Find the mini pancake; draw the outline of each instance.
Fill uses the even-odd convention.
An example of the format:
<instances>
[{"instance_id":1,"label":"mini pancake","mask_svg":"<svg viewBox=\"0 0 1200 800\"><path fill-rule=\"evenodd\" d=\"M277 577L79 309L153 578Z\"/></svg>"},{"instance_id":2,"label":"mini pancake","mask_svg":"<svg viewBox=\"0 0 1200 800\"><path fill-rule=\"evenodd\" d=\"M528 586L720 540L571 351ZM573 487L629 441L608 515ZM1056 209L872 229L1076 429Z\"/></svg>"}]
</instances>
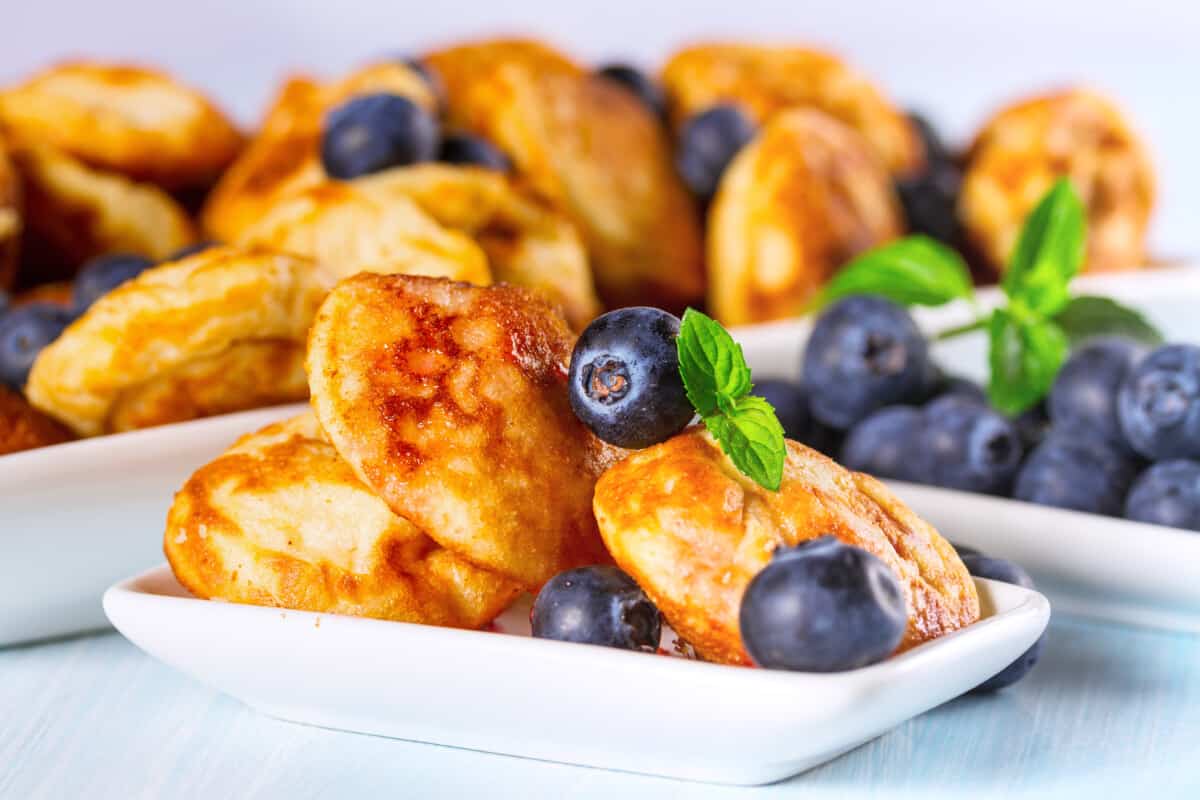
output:
<instances>
[{"instance_id":1,"label":"mini pancake","mask_svg":"<svg viewBox=\"0 0 1200 800\"><path fill-rule=\"evenodd\" d=\"M899 649L906 649L971 624L980 617L979 601L973 581L952 546L872 477L847 471L828 458L790 440L779 492L764 489L737 470L708 433L697 426L659 445L633 453L602 476L596 486L594 508L603 538L617 564L634 578L656 604L672 627L707 660L736 664L751 664L739 635L738 620L742 595L750 580L767 564L774 549L829 534L880 557L897 574L907 605L910 620Z\"/></svg>"},{"instance_id":2,"label":"mini pancake","mask_svg":"<svg viewBox=\"0 0 1200 800\"><path fill-rule=\"evenodd\" d=\"M494 279L534 289L560 308L573 326L580 329L600 312L584 248L572 224L564 216L527 194L503 175L487 169L439 164L420 164L385 171L346 182L326 181L282 200L242 234L242 241L308 256L322 262L343 277L359 271L432 275L484 285Z\"/></svg>"},{"instance_id":3,"label":"mini pancake","mask_svg":"<svg viewBox=\"0 0 1200 800\"><path fill-rule=\"evenodd\" d=\"M66 442L74 438L67 428L31 406L20 394L0 384L0 456L8 454Z\"/></svg>"},{"instance_id":4,"label":"mini pancake","mask_svg":"<svg viewBox=\"0 0 1200 800\"><path fill-rule=\"evenodd\" d=\"M1139 268L1145 264L1147 227L1155 196L1153 169L1142 142L1113 103L1092 91L1077 89L1032 98L1004 109L985 124L970 149L959 199L958 212L972 245L986 257L996 274L1003 271L1027 215L1059 176L1069 176L1086 209L1088 235L1085 271L1100 272Z\"/></svg>"},{"instance_id":5,"label":"mini pancake","mask_svg":"<svg viewBox=\"0 0 1200 800\"><path fill-rule=\"evenodd\" d=\"M551 49L530 42L498 40L458 46L433 53L423 59L444 85L446 115L450 125L479 134L503 150L532 189L568 214L579 228L591 257L597 290L608 306L649 303L677 310L703 297L702 243L696 209L672 166L669 142L658 118L624 88L588 73Z\"/></svg>"},{"instance_id":6,"label":"mini pancake","mask_svg":"<svg viewBox=\"0 0 1200 800\"><path fill-rule=\"evenodd\" d=\"M311 332L308 363L313 409L334 446L362 480L398 514L413 522L442 545L476 564L534 588L564 569L608 561L591 512L594 481L621 453L594 438L572 413L567 396L567 367L574 340L561 317L533 292L510 286L479 287L419 276L361 274L341 282L322 306Z\"/></svg>"},{"instance_id":7,"label":"mini pancake","mask_svg":"<svg viewBox=\"0 0 1200 800\"><path fill-rule=\"evenodd\" d=\"M725 325L737 325L796 316L826 280L858 253L898 236L904 229L889 175L858 133L825 113L810 109L793 109L776 114L726 168L710 211L708 232L709 308Z\"/></svg>"},{"instance_id":8,"label":"mini pancake","mask_svg":"<svg viewBox=\"0 0 1200 800\"><path fill-rule=\"evenodd\" d=\"M164 551L179 582L195 595L234 602L465 628L478 628L490 622L516 597L521 587L452 555L406 520L393 514L356 476L324 438L312 414L306 414L246 436L216 460L198 470L175 497L164 535Z\"/></svg>"},{"instance_id":9,"label":"mini pancake","mask_svg":"<svg viewBox=\"0 0 1200 800\"><path fill-rule=\"evenodd\" d=\"M9 158L5 141L0 137L0 290L11 289L16 279L22 223L20 182Z\"/></svg>"},{"instance_id":10,"label":"mini pancake","mask_svg":"<svg viewBox=\"0 0 1200 800\"><path fill-rule=\"evenodd\" d=\"M348 75L341 80L323 84L306 77L294 77L286 83L269 110L259 132L225 173L208 198L201 216L202 226L206 234L217 240L229 242L238 240L243 230L283 197L321 182L326 178L318 155L325 113L356 95L385 92L405 97L431 113L436 113L437 99L428 83L419 73L400 63L388 63L370 65Z\"/></svg>"},{"instance_id":11,"label":"mini pancake","mask_svg":"<svg viewBox=\"0 0 1200 800\"><path fill-rule=\"evenodd\" d=\"M906 116L864 75L828 53L799 47L720 43L708 43L688 47L672 55L662 72L661 80L666 93L674 126L678 127L691 116L719 104L734 103L759 123L765 122L777 111L797 107L810 107L826 112L860 133L892 174L905 174L918 168L925 160L920 141Z\"/></svg>"},{"instance_id":12,"label":"mini pancake","mask_svg":"<svg viewBox=\"0 0 1200 800\"><path fill-rule=\"evenodd\" d=\"M52 67L16 87L0 92L0 122L19 138L56 149L92 167L175 190L209 183L231 162L241 146L241 137L228 118L200 93L159 72L129 65L80 62L69 62Z\"/></svg>"},{"instance_id":13,"label":"mini pancake","mask_svg":"<svg viewBox=\"0 0 1200 800\"><path fill-rule=\"evenodd\" d=\"M162 259L195 240L195 232L187 213L171 196L152 184L134 182L118 174L94 169L60 151L22 141L16 142L11 155L23 185L25 198L25 235L23 261L38 270L22 268L22 281L31 283L71 277L81 264L94 257L114 252L134 252L152 259Z\"/></svg>"},{"instance_id":14,"label":"mini pancake","mask_svg":"<svg viewBox=\"0 0 1200 800\"><path fill-rule=\"evenodd\" d=\"M27 397L38 408L70 426L78 434L88 436L305 398L303 355L308 327L333 281L316 263L284 254L216 246L179 261L153 267L98 300L35 360L27 386Z\"/></svg>"}]
</instances>

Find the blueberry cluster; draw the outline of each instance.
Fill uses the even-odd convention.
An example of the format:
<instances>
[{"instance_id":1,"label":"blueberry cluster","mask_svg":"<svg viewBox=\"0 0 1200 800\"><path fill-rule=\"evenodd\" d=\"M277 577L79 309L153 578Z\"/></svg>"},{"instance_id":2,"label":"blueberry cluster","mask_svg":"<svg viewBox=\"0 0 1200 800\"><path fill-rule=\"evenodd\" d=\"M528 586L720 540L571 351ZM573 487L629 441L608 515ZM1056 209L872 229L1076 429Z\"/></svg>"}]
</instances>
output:
<instances>
[{"instance_id":1,"label":"blueberry cluster","mask_svg":"<svg viewBox=\"0 0 1200 800\"><path fill-rule=\"evenodd\" d=\"M982 389L969 381L942 373L929 359L927 344L904 309L878 297L851 297L830 307L817 321L806 347L800 383L765 381L755 388L775 406L789 436L838 458L845 466L880 477L1017 498L1030 502L1200 531L1200 346L1168 345L1148 353L1135 342L1114 338L1092 339L1076 349L1061 369L1046 401L1012 419L991 408Z\"/></svg>"}]
</instances>

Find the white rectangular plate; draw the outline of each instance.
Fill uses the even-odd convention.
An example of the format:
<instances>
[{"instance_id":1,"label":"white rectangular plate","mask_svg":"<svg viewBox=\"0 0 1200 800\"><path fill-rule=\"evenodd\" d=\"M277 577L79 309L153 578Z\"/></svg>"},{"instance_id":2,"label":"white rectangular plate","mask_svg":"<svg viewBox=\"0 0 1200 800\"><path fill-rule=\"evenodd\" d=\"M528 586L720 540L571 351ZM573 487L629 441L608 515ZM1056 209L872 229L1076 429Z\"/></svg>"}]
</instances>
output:
<instances>
[{"instance_id":1,"label":"white rectangular plate","mask_svg":"<svg viewBox=\"0 0 1200 800\"><path fill-rule=\"evenodd\" d=\"M835 674L791 673L715 665L678 658L529 638L528 604L519 604L499 619L496 632L479 632L200 600L186 593L165 565L113 586L104 596L104 611L122 634L147 653L268 715L303 724L539 759L721 783L758 784L779 780L823 763L972 688L1019 657L1043 632L1051 612L1044 596L1014 586L978 580L985 617L976 624L871 667Z\"/></svg>"},{"instance_id":2,"label":"white rectangular plate","mask_svg":"<svg viewBox=\"0 0 1200 800\"><path fill-rule=\"evenodd\" d=\"M897 482L894 487L898 495L948 539L975 547L988 554L1011 559L1027 569L1058 611L1129 624L1200 633L1200 534L1084 513L1044 507L1017 501ZM1200 268L1174 267L1115 275L1079 278L1072 286L1077 294L1105 294L1144 312L1161 330L1167 340L1200 343ZM806 321L790 321L735 329L734 334L741 344L755 377L797 377L810 324ZM947 371L981 381L986 380L986 339L975 334L934 347L934 360ZM970 311L959 303L940 308L918 310L914 316L928 334L968 321ZM999 301L998 291L990 288L979 293L980 304L987 309Z\"/></svg>"},{"instance_id":3,"label":"white rectangular plate","mask_svg":"<svg viewBox=\"0 0 1200 800\"><path fill-rule=\"evenodd\" d=\"M251 411L81 441L0 457L0 646L107 626L100 602L103 591L117 579L162 561L162 532L171 499L195 469L219 455L241 435L302 411L307 406L300 404Z\"/></svg>"}]
</instances>

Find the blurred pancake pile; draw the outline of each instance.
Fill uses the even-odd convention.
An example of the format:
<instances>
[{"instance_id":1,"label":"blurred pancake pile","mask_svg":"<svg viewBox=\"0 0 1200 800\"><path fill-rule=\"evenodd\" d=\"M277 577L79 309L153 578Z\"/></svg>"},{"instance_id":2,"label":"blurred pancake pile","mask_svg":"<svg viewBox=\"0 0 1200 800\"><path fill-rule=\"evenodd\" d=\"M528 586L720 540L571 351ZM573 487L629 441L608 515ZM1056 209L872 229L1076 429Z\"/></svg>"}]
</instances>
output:
<instances>
[{"instance_id":1,"label":"blurred pancake pile","mask_svg":"<svg viewBox=\"0 0 1200 800\"><path fill-rule=\"evenodd\" d=\"M624 64L593 68L546 44L516 38L461 43L408 58L380 59L339 77L292 76L279 88L261 120L244 133L198 89L152 68L82 61L57 64L0 90L0 385L7 386L0 436L9 451L306 398L303 349L318 307L338 281L360 273L433 276L481 286L504 284L530 291L577 331L604 310L622 306L703 307L727 326L795 316L834 273L861 252L909 232L926 233L964 251L980 280L994 280L1003 268L1021 220L1058 176L1071 176L1089 214L1088 270L1132 269L1144 265L1155 178L1142 144L1114 103L1089 90L1073 89L1022 100L987 120L963 153L948 149L925 120L898 107L876 83L833 55L801 47L724 43L692 45L669 55L656 78Z\"/></svg>"}]
</instances>

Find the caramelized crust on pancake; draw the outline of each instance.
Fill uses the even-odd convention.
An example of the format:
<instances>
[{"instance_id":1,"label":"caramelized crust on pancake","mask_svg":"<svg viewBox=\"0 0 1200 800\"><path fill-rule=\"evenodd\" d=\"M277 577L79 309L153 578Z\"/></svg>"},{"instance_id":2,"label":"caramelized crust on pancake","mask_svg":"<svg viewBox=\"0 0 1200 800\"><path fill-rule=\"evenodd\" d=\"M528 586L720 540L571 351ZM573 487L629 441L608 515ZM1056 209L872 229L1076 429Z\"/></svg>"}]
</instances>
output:
<instances>
[{"instance_id":1,"label":"caramelized crust on pancake","mask_svg":"<svg viewBox=\"0 0 1200 800\"><path fill-rule=\"evenodd\" d=\"M750 664L737 628L740 604L746 585L768 561L773 549L829 534L881 557L896 573L907 601L909 623L900 647L901 651L972 623L979 618L979 602L973 582L951 545L872 477L848 471L818 453L790 440L780 492L767 491L736 470L708 433L697 427L651 448L634 453L604 474L596 485L594 511L605 542L618 565L636 579L672 625L704 658L723 663Z\"/></svg>"},{"instance_id":2,"label":"caramelized crust on pancake","mask_svg":"<svg viewBox=\"0 0 1200 800\"><path fill-rule=\"evenodd\" d=\"M533 293L513 286L476 287L428 277L363 274L340 283L320 309L310 337L308 365L313 408L333 444L359 477L393 509L445 546L482 567L535 587L566 568L608 561L590 509L594 481L621 453L597 441L573 415L567 400L567 367L574 339L560 317Z\"/></svg>"},{"instance_id":3,"label":"caramelized crust on pancake","mask_svg":"<svg viewBox=\"0 0 1200 800\"><path fill-rule=\"evenodd\" d=\"M174 189L207 184L235 157L242 139L231 123L205 96L159 72L127 65L76 62L61 64L35 76L19 86L0 93L0 122L21 138L60 150L94 167Z\"/></svg>"},{"instance_id":4,"label":"caramelized crust on pancake","mask_svg":"<svg viewBox=\"0 0 1200 800\"><path fill-rule=\"evenodd\" d=\"M262 251L217 246L185 259L151 268L100 299L36 358L26 390L31 402L84 436L137 426L187 419L190 413L214 413L245 408L264 398L270 402L304 399L297 358L316 310L334 282L319 266L305 259Z\"/></svg>"},{"instance_id":5,"label":"caramelized crust on pancake","mask_svg":"<svg viewBox=\"0 0 1200 800\"><path fill-rule=\"evenodd\" d=\"M16 278L22 223L20 182L9 158L4 138L0 138L0 290L9 289L14 285Z\"/></svg>"},{"instance_id":6,"label":"caramelized crust on pancake","mask_svg":"<svg viewBox=\"0 0 1200 800\"><path fill-rule=\"evenodd\" d=\"M678 310L703 296L703 275L700 230L693 203L672 167L669 145L659 120L627 91L607 80L585 74L569 60L533 43L497 41L458 46L431 54L424 59L444 85L449 124L479 133L510 155L516 170L535 190L571 216L588 246L598 291L608 305L651 303Z\"/></svg>"},{"instance_id":7,"label":"caramelized crust on pancake","mask_svg":"<svg viewBox=\"0 0 1200 800\"><path fill-rule=\"evenodd\" d=\"M347 182L326 181L285 199L244 232L242 241L309 256L328 265L342 277L361 271L427 275L485 285L494 279L537 290L560 308L573 326L580 329L600 312L584 248L572 224L562 215L527 195L501 174L487 169L439 164L421 164L386 171Z\"/></svg>"},{"instance_id":8,"label":"caramelized crust on pancake","mask_svg":"<svg viewBox=\"0 0 1200 800\"><path fill-rule=\"evenodd\" d=\"M172 197L154 185L134 182L117 174L95 170L60 151L22 141L15 146L12 155L25 190L26 224L28 259L43 271L40 275L23 277L41 280L70 277L82 263L93 257L113 252L131 252L159 260L194 241L195 231L185 211Z\"/></svg>"},{"instance_id":9,"label":"caramelized crust on pancake","mask_svg":"<svg viewBox=\"0 0 1200 800\"><path fill-rule=\"evenodd\" d=\"M1076 89L1029 99L1002 110L984 126L970 150L959 201L959 215L974 246L986 256L998 274L1005 268L1025 218L1057 178L1069 175L1087 210L1088 245L1084 271L1110 271L1142 267L1146 259L1146 231L1155 196L1153 169L1142 143L1114 104L1094 92Z\"/></svg>"},{"instance_id":10,"label":"caramelized crust on pancake","mask_svg":"<svg viewBox=\"0 0 1200 800\"><path fill-rule=\"evenodd\" d=\"M195 595L236 602L474 629L488 623L517 596L519 585L477 568L442 548L412 524L391 512L355 475L323 437L311 413L243 437L221 457L197 471L176 496L167 521L163 548L178 580Z\"/></svg>"},{"instance_id":11,"label":"caramelized crust on pancake","mask_svg":"<svg viewBox=\"0 0 1200 800\"><path fill-rule=\"evenodd\" d=\"M918 168L924 158L919 139L908 120L867 77L830 54L796 47L712 43L687 47L671 57L660 76L666 92L674 125L678 126L691 116L719 103L735 103L760 124L779 110L798 106L816 108L842 121L863 136L892 174L902 174Z\"/></svg>"},{"instance_id":12,"label":"caramelized crust on pancake","mask_svg":"<svg viewBox=\"0 0 1200 800\"><path fill-rule=\"evenodd\" d=\"M710 214L708 237L709 285L708 308L727 326L794 316L836 270L860 252L900 235L902 224L890 177L859 135L824 112L809 109L794 109L774 115L752 142L743 148L723 174Z\"/></svg>"},{"instance_id":13,"label":"caramelized crust on pancake","mask_svg":"<svg viewBox=\"0 0 1200 800\"><path fill-rule=\"evenodd\" d=\"M325 113L333 107L359 94L387 92L405 97L434 114L438 101L423 77L401 63L382 63L365 67L336 82L321 84L307 77L296 77L288 81L268 112L259 132L225 173L210 195L202 214L202 226L207 234L221 241L237 241L242 231L282 197L326 179L319 157L319 147Z\"/></svg>"},{"instance_id":14,"label":"caramelized crust on pancake","mask_svg":"<svg viewBox=\"0 0 1200 800\"><path fill-rule=\"evenodd\" d=\"M69 441L74 438L69 430L33 407L19 394L0 384L0 456L21 451L37 448Z\"/></svg>"}]
</instances>

